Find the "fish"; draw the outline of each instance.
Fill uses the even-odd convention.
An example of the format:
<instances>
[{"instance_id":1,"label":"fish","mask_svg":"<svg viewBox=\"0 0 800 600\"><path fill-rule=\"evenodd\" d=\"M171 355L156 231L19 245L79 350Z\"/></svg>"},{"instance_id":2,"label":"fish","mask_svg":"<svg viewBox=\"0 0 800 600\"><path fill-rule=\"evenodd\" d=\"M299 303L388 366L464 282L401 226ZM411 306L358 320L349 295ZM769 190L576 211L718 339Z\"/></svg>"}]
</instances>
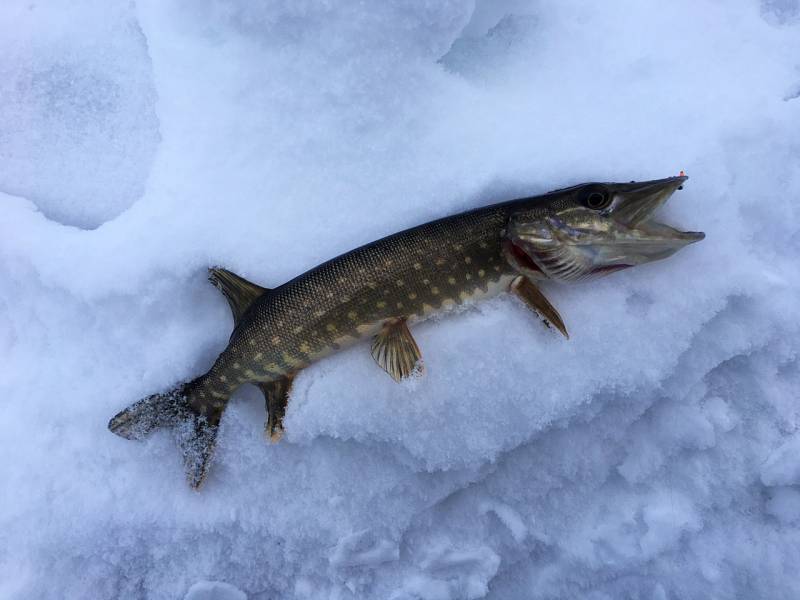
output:
<instances>
[{"instance_id":1,"label":"fish","mask_svg":"<svg viewBox=\"0 0 800 600\"><path fill-rule=\"evenodd\" d=\"M209 279L227 299L235 323L228 344L206 374L133 403L110 419L109 430L126 439L140 439L159 427L171 430L181 450L188 484L197 490L207 477L222 416L233 394L244 384L256 384L264 395L266 410L265 434L273 441L280 440L293 381L304 368L340 350L368 340L374 361L397 382L423 371L422 353L409 328L421 321L505 292L515 295L545 323L569 338L562 316L541 291L542 282L577 283L668 257L682 248L705 238L702 232L682 231L654 220L653 215L688 179L684 174L657 180L623 183L591 182L481 207L419 225L362 246L330 260L271 290L219 266L209 269Z\"/></svg>"}]
</instances>

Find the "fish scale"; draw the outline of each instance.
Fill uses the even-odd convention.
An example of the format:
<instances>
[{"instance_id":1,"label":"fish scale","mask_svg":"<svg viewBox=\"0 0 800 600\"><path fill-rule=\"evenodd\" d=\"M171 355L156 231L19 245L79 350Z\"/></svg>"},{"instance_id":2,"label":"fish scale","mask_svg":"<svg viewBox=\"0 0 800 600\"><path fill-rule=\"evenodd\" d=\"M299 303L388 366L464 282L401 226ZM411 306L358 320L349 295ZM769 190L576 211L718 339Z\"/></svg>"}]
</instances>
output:
<instances>
[{"instance_id":1,"label":"fish scale","mask_svg":"<svg viewBox=\"0 0 800 600\"><path fill-rule=\"evenodd\" d=\"M168 392L152 395L129 406L110 420L109 429L126 438L140 438L156 427L172 427L182 451L189 483L196 488L203 482L211 459L220 420L231 395L244 383L256 384L263 392L267 409L266 433L273 440L279 439L293 379L299 371L334 352L371 337L371 354L380 367L397 381L421 368L421 352L408 326L464 304L510 290L546 322L568 337L561 316L537 287L540 280L577 281L667 257L681 247L702 238L702 234L677 230L649 221L649 215L687 179L682 176L647 182L624 184L585 184L477 209L414 227L345 253L270 291L222 268L211 268L210 279L227 298L236 323L228 345L207 373Z\"/></svg>"}]
</instances>

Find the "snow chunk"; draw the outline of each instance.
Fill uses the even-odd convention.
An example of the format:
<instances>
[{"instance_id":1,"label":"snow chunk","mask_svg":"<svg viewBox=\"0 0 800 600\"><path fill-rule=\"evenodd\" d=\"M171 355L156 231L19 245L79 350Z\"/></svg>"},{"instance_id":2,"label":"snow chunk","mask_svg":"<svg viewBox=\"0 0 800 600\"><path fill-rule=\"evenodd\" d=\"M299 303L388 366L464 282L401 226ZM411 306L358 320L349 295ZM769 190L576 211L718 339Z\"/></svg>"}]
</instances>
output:
<instances>
[{"instance_id":1,"label":"snow chunk","mask_svg":"<svg viewBox=\"0 0 800 600\"><path fill-rule=\"evenodd\" d=\"M46 215L63 223L93 228L120 214L141 197L159 143L159 123L155 112L156 92L146 42L131 3L84 0L76 3L44 5L8 0L0 11L0 56L5 57L0 68L0 132L0 189L30 198Z\"/></svg>"},{"instance_id":2,"label":"snow chunk","mask_svg":"<svg viewBox=\"0 0 800 600\"><path fill-rule=\"evenodd\" d=\"M479 507L479 514L484 514L491 513L495 514L502 523L506 526L513 537L518 543L522 543L528 535L528 529L523 519L519 513L509 506L503 503L494 501L483 501Z\"/></svg>"},{"instance_id":3,"label":"snow chunk","mask_svg":"<svg viewBox=\"0 0 800 600\"><path fill-rule=\"evenodd\" d=\"M397 544L389 540L377 538L370 530L365 530L343 537L330 555L330 564L337 567L372 566L387 562L396 561L399 557L399 549Z\"/></svg>"},{"instance_id":4,"label":"snow chunk","mask_svg":"<svg viewBox=\"0 0 800 600\"><path fill-rule=\"evenodd\" d=\"M637 424L638 433L626 458L618 468L619 472L631 483L635 483L649 476L655 471L661 468L668 456L685 449L705 449L715 445L715 436L714 429L706 414L697 406L684 405L668 402L662 402Z\"/></svg>"},{"instance_id":5,"label":"snow chunk","mask_svg":"<svg viewBox=\"0 0 800 600\"><path fill-rule=\"evenodd\" d=\"M420 563L421 568L438 579L447 581L452 594L456 597L462 597L467 599L482 598L487 593L489 581L494 577L500 564L500 557L490 548L485 546L463 549L453 548L450 543L439 542L427 550L426 555Z\"/></svg>"},{"instance_id":6,"label":"snow chunk","mask_svg":"<svg viewBox=\"0 0 800 600\"><path fill-rule=\"evenodd\" d=\"M800 435L794 434L770 454L761 469L761 480L764 485L769 486L792 485L800 485Z\"/></svg>"},{"instance_id":7,"label":"snow chunk","mask_svg":"<svg viewBox=\"0 0 800 600\"><path fill-rule=\"evenodd\" d=\"M642 517L647 529L641 540L641 548L646 556L652 556L676 544L683 534L699 531L703 525L699 515L690 500L682 495L670 492L666 492L652 498L648 504L643 508Z\"/></svg>"},{"instance_id":8,"label":"snow chunk","mask_svg":"<svg viewBox=\"0 0 800 600\"><path fill-rule=\"evenodd\" d=\"M201 581L192 585L185 596L183 600L247 600L247 595L236 587L227 583L215 581Z\"/></svg>"}]
</instances>

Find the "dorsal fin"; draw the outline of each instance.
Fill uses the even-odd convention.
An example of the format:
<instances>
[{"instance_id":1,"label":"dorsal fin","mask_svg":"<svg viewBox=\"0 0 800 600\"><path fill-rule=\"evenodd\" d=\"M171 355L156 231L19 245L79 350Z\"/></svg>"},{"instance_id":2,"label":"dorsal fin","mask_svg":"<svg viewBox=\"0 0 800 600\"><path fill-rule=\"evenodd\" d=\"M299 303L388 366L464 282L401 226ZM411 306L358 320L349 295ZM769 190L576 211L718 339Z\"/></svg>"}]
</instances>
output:
<instances>
[{"instance_id":1,"label":"dorsal fin","mask_svg":"<svg viewBox=\"0 0 800 600\"><path fill-rule=\"evenodd\" d=\"M270 290L266 288L259 286L239 276L232 272L222 268L216 267L209 269L209 279L222 293L226 297L232 312L234 320L234 326L238 323L241 317L247 310L252 303L259 297Z\"/></svg>"}]
</instances>

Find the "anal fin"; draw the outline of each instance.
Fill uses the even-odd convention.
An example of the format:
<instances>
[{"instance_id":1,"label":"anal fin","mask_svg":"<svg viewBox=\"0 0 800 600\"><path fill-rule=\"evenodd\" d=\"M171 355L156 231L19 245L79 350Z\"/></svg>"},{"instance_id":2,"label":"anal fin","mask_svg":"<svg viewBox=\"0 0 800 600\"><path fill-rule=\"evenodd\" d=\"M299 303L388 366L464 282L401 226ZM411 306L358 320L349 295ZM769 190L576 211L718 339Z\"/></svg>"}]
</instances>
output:
<instances>
[{"instance_id":1,"label":"anal fin","mask_svg":"<svg viewBox=\"0 0 800 600\"><path fill-rule=\"evenodd\" d=\"M410 375L421 360L421 352L408 327L405 318L398 318L386 321L381 330L373 339L371 353L376 362L397 382Z\"/></svg>"},{"instance_id":2,"label":"anal fin","mask_svg":"<svg viewBox=\"0 0 800 600\"><path fill-rule=\"evenodd\" d=\"M560 315L556 309L542 293L535 284L530 281L527 277L520 275L511 283L510 290L517 296L531 309L544 319L547 326L552 325L569 340L569 335L562 319Z\"/></svg>"},{"instance_id":3,"label":"anal fin","mask_svg":"<svg viewBox=\"0 0 800 600\"><path fill-rule=\"evenodd\" d=\"M283 434L283 420L288 403L289 395L295 374L291 374L275 381L257 384L264 394L267 413L267 419L265 427L265 435L274 443L279 441Z\"/></svg>"}]
</instances>

